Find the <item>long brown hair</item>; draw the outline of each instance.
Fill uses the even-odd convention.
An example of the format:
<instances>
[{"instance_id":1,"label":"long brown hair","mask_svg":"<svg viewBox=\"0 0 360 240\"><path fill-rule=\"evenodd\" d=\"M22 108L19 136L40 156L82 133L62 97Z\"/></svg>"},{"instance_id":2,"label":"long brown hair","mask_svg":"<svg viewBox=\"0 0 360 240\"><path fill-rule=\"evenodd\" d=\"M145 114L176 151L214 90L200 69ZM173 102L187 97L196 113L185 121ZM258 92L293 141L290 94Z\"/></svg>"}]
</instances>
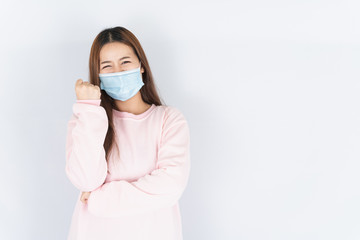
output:
<instances>
[{"instance_id":1,"label":"long brown hair","mask_svg":"<svg viewBox=\"0 0 360 240\"><path fill-rule=\"evenodd\" d=\"M89 63L89 78L91 83L100 87L99 70L100 72L100 53L101 49L105 44L113 42L119 42L131 47L141 63L141 66L146 70L142 73L142 77L144 84L140 90L141 96L143 101L148 104L155 104L156 106L163 105L163 101L160 100L146 55L139 41L134 34L125 28L118 26L119 27L108 28L101 31L95 38L91 48ZM112 113L112 109L116 108L114 100L107 94L105 90L101 90L101 105L106 111L108 119L108 129L104 143L104 147L106 154L106 161L108 162L109 154L114 145L117 145Z\"/></svg>"}]
</instances>

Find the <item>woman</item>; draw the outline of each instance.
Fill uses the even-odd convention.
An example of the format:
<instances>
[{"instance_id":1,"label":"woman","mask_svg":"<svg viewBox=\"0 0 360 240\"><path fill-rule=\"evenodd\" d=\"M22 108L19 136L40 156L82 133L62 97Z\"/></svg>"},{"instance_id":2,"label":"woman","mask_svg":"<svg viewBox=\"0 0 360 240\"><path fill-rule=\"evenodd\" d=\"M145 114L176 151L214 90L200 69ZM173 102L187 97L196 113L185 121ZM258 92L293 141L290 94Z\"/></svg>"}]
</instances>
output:
<instances>
[{"instance_id":1,"label":"woman","mask_svg":"<svg viewBox=\"0 0 360 240\"><path fill-rule=\"evenodd\" d=\"M137 38L128 30L121 26L102 30L96 37L91 48L89 63L90 82L84 82L80 79L76 80L75 87L77 99L72 108L73 114L68 123L66 143L66 175L75 187L80 190L72 218L68 240L113 240L151 239L162 240L182 239L181 217L178 202L187 184L190 171L190 136L187 121L182 113L175 107L163 105L160 101L146 56Z\"/></svg>"}]
</instances>

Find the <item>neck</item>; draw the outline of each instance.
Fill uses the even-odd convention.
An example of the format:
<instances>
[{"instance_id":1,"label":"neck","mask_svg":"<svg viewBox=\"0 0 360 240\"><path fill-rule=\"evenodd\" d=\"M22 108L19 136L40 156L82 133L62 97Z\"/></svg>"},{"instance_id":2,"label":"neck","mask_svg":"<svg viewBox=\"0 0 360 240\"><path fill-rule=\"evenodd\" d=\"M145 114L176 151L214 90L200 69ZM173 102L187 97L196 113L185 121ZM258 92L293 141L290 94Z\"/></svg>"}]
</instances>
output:
<instances>
[{"instance_id":1,"label":"neck","mask_svg":"<svg viewBox=\"0 0 360 240\"><path fill-rule=\"evenodd\" d=\"M136 95L129 99L125 101L115 100L116 110L123 112L127 112L135 114L135 115L140 114L144 112L148 109L150 108L151 104L148 104L143 101L141 97L140 90Z\"/></svg>"}]
</instances>

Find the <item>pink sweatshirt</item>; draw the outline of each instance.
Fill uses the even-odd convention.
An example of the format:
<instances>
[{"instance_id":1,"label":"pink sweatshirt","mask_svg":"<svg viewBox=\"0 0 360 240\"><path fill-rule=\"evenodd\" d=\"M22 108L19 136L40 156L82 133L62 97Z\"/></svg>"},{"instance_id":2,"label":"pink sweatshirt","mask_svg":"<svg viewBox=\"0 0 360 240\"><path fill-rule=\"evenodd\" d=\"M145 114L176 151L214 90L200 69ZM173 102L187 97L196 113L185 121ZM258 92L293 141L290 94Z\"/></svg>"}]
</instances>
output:
<instances>
[{"instance_id":1,"label":"pink sweatshirt","mask_svg":"<svg viewBox=\"0 0 360 240\"><path fill-rule=\"evenodd\" d=\"M114 123L118 141L120 160L116 153L110 155L111 161L107 164L103 145L108 127L108 120L105 110L100 104L101 100L78 100L73 105L73 114L68 123L66 142L66 164L65 169L66 175L79 192L72 217L68 240L146 240L183 240L182 231L181 216L178 202L187 184L190 171L190 137L188 124L184 116L177 108L170 106L157 106L153 104L149 109L138 115L113 109ZM91 191L87 204L81 203L80 198L82 191Z\"/></svg>"}]
</instances>

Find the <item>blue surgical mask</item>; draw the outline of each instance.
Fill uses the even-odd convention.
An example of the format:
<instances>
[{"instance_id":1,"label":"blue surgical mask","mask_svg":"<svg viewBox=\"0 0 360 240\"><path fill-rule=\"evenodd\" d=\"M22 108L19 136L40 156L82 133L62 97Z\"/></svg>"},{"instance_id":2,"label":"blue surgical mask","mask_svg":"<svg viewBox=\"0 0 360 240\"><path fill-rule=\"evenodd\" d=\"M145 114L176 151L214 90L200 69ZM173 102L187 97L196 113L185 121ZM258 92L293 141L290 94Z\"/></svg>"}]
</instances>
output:
<instances>
[{"instance_id":1,"label":"blue surgical mask","mask_svg":"<svg viewBox=\"0 0 360 240\"><path fill-rule=\"evenodd\" d=\"M129 99L135 95L141 88L144 84L142 80L142 76L140 72L141 64L138 68L120 72L109 73L105 73L99 74L100 82L100 88L105 91L111 97L118 100L125 101Z\"/></svg>"}]
</instances>

